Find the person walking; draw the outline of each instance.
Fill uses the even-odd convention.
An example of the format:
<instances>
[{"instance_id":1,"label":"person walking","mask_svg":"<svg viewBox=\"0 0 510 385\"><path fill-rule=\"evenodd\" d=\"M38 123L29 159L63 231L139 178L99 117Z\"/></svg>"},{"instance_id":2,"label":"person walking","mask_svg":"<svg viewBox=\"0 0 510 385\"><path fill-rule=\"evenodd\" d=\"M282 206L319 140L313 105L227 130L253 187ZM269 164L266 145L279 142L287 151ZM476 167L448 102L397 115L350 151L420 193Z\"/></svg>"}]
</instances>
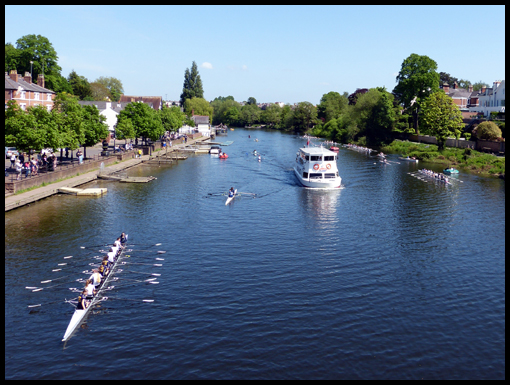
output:
<instances>
[{"instance_id":1,"label":"person walking","mask_svg":"<svg viewBox=\"0 0 510 385\"><path fill-rule=\"evenodd\" d=\"M13 169L14 169L16 160L16 155L13 153L10 158L11 166L9 166Z\"/></svg>"},{"instance_id":2,"label":"person walking","mask_svg":"<svg viewBox=\"0 0 510 385\"><path fill-rule=\"evenodd\" d=\"M17 176L16 180L20 180L21 178L22 170L22 166L20 161L18 158L15 163L15 168Z\"/></svg>"}]
</instances>

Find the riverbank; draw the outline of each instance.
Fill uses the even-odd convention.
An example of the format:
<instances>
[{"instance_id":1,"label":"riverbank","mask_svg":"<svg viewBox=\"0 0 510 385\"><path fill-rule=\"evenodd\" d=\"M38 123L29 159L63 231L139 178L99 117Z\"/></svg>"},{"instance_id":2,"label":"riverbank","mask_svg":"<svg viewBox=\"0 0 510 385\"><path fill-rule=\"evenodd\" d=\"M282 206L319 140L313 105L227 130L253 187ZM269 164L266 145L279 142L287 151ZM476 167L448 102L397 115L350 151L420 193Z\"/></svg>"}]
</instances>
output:
<instances>
[{"instance_id":1,"label":"riverbank","mask_svg":"<svg viewBox=\"0 0 510 385\"><path fill-rule=\"evenodd\" d=\"M448 147L439 152L437 145L395 140L391 144L381 147L381 151L388 153L396 153L405 156L415 157L420 160L435 163L442 164L448 167L452 166L486 176L496 176L504 178L505 172L505 157L501 157L480 152L469 148L463 149Z\"/></svg>"},{"instance_id":2,"label":"riverbank","mask_svg":"<svg viewBox=\"0 0 510 385\"><path fill-rule=\"evenodd\" d=\"M82 173L73 174L47 183L43 182L39 185L32 186L24 191L11 195L5 197L5 211L9 211L33 203L37 201L59 193L58 188L73 188L90 182L97 179L100 168L97 166L92 170ZM199 138L188 140L188 142L176 144L164 151L154 151L152 154L144 155L140 158L131 158L124 160L120 160L102 170L101 174L112 174L138 165L144 162L148 162L159 157L173 152L177 152L194 143L204 141L210 139L205 137L199 137Z\"/></svg>"}]
</instances>

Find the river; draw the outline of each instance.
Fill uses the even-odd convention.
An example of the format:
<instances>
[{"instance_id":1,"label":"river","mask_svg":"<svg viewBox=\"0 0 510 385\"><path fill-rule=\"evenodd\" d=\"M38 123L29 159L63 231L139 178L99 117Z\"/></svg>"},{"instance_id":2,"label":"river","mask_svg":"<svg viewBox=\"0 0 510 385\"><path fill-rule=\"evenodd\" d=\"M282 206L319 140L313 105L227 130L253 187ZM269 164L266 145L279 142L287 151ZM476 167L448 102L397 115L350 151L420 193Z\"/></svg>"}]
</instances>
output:
<instances>
[{"instance_id":1,"label":"river","mask_svg":"<svg viewBox=\"0 0 510 385\"><path fill-rule=\"evenodd\" d=\"M223 148L230 158L222 160L207 154L195 155L175 165L158 167L142 165L127 172L133 176L153 175L158 178L150 183L134 184L95 180L89 187L108 187L108 193L101 197L54 196L5 214L5 379L505 379L505 181L462 172L451 187L410 175L423 166L440 171L437 165L398 162L397 155L390 155L391 165L380 164L374 157L340 148L338 163L343 188L333 191L316 191L300 187L292 171L297 149L307 142L295 136L274 131L236 129L218 141L233 140L234 144ZM63 300L77 296L68 289L82 285L75 282L91 256L100 254L92 246L112 241L123 231L128 232L132 250L130 261L147 265L126 265L108 299L89 315L86 322L65 345L61 340L74 308ZM246 193L225 207L225 193L231 186ZM136 283L146 277L135 272L159 273L158 284ZM51 272L60 263L76 261L61 272ZM47 286L61 284L35 293L25 286ZM254 149L263 154L261 163L251 154ZM68 276L47 285L39 281ZM162 266L149 266L160 256ZM41 307L29 309L28 305L42 303ZM140 299L154 299L154 303L143 303Z\"/></svg>"}]
</instances>

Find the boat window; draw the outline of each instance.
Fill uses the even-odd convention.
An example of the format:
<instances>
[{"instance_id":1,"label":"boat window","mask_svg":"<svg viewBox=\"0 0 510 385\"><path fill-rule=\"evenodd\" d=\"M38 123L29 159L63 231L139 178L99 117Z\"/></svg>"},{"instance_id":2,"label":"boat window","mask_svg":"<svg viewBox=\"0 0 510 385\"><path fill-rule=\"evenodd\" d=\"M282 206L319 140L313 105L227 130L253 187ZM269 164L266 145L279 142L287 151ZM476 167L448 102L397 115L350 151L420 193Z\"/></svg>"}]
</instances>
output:
<instances>
[{"instance_id":1,"label":"boat window","mask_svg":"<svg viewBox=\"0 0 510 385\"><path fill-rule=\"evenodd\" d=\"M305 160L308 161L309 161L309 156L307 155L305 155Z\"/></svg>"},{"instance_id":2,"label":"boat window","mask_svg":"<svg viewBox=\"0 0 510 385\"><path fill-rule=\"evenodd\" d=\"M303 178L308 178L308 173L307 172L303 172Z\"/></svg>"},{"instance_id":3,"label":"boat window","mask_svg":"<svg viewBox=\"0 0 510 385\"><path fill-rule=\"evenodd\" d=\"M310 173L310 178L315 178L322 179L322 173Z\"/></svg>"},{"instance_id":4,"label":"boat window","mask_svg":"<svg viewBox=\"0 0 510 385\"><path fill-rule=\"evenodd\" d=\"M311 161L321 161L322 156L321 158L321 156L313 155L311 157Z\"/></svg>"},{"instance_id":5,"label":"boat window","mask_svg":"<svg viewBox=\"0 0 510 385\"><path fill-rule=\"evenodd\" d=\"M334 173L326 173L324 174L325 178L335 178L336 176L336 174Z\"/></svg>"},{"instance_id":6,"label":"boat window","mask_svg":"<svg viewBox=\"0 0 510 385\"><path fill-rule=\"evenodd\" d=\"M333 161L335 160L335 156L324 156L324 160L327 161Z\"/></svg>"}]
</instances>

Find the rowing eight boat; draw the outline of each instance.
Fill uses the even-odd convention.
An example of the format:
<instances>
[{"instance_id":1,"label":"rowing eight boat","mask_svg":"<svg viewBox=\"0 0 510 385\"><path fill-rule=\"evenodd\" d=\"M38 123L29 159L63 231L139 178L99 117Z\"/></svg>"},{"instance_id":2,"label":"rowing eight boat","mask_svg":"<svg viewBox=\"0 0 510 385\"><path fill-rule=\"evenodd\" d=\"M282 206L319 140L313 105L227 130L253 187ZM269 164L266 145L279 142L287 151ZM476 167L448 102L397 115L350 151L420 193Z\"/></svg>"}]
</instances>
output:
<instances>
[{"instance_id":1,"label":"rowing eight boat","mask_svg":"<svg viewBox=\"0 0 510 385\"><path fill-rule=\"evenodd\" d=\"M72 335L82 322L90 309L100 300L101 295L107 287L108 283L113 275L113 273L124 253L125 246L121 251L114 264L105 279L100 286L96 294L92 299L88 306L84 309L76 309L67 328L62 341L67 341Z\"/></svg>"}]
</instances>

